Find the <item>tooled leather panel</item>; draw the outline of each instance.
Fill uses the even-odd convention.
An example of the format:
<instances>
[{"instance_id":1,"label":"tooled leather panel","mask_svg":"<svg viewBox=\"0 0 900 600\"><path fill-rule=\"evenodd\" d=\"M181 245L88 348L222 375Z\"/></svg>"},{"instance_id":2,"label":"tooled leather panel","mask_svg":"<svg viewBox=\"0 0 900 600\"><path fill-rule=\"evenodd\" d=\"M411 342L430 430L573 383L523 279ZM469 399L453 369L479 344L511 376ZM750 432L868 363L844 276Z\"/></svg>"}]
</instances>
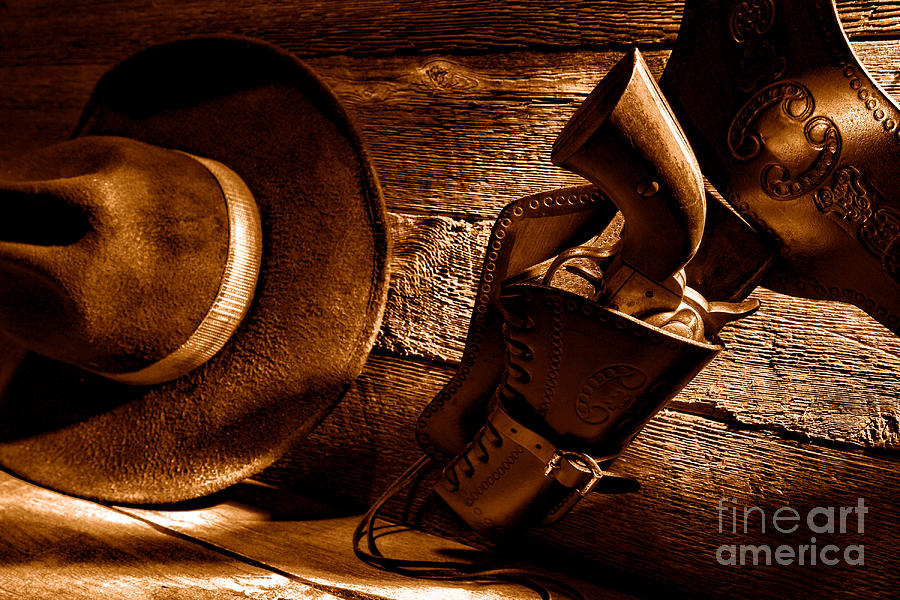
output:
<instances>
[{"instance_id":1,"label":"tooled leather panel","mask_svg":"<svg viewBox=\"0 0 900 600\"><path fill-rule=\"evenodd\" d=\"M722 2L690 0L685 5L683 24L661 84L696 152L705 174L729 202L777 244L781 258L766 285L794 295L849 302L860 307L894 332L900 332L900 197L895 182L900 153L900 110L865 71L850 48L831 0L745 0Z\"/></svg>"},{"instance_id":2,"label":"tooled leather panel","mask_svg":"<svg viewBox=\"0 0 900 600\"><path fill-rule=\"evenodd\" d=\"M595 455L608 455L617 453L669 398L679 391L721 350L721 346L692 341L670 333L566 291L535 285L520 284L508 287L510 312L528 315L531 328L509 334L532 351L529 359L510 357L509 362L517 363L526 376L510 375L508 386L517 398L507 398L504 403L513 416L560 447Z\"/></svg>"},{"instance_id":3,"label":"tooled leather panel","mask_svg":"<svg viewBox=\"0 0 900 600\"><path fill-rule=\"evenodd\" d=\"M497 304L502 281L557 254L560 250L581 243L605 228L616 214L617 208L593 186L580 186L524 197L504 207L494 226L487 248L462 361L455 375L426 407L417 421L416 436L421 448L432 457L445 460L460 453L487 417L487 406L502 373L505 352L501 332L503 318Z\"/></svg>"}]
</instances>

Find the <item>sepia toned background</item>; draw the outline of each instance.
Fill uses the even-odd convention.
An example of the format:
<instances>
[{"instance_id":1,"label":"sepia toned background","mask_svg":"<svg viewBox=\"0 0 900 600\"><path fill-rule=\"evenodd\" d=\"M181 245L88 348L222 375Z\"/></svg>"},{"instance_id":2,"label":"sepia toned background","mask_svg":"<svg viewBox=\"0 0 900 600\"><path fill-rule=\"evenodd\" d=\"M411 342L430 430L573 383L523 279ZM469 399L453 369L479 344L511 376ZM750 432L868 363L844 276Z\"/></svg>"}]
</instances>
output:
<instances>
[{"instance_id":1,"label":"sepia toned background","mask_svg":"<svg viewBox=\"0 0 900 600\"><path fill-rule=\"evenodd\" d=\"M580 2L525 0L307 2L183 0L136 1L0 1L0 160L69 136L94 83L111 66L148 45L191 35L228 33L257 37L295 52L320 74L346 106L369 150L383 188L394 241L391 289L381 333L363 374L344 401L311 438L258 478L284 491L311 493L331 503L368 504L418 455L411 428L419 411L451 376L461 356L484 246L495 216L505 204L522 196L584 181L549 164L550 147L567 119L627 47L638 45L658 78L678 31L682 2L665 0ZM727 350L658 416L614 465L615 473L640 480L640 490L627 494L593 494L555 527L530 534L511 554L524 561L546 563L614 590L609 597L654 597L661 593L702 597L892 598L900 582L900 381L900 340L853 306L792 299L759 288L754 294L764 308L722 333ZM131 552L164 580L177 563L190 581L203 580L198 567L213 556L223 569L221 581L183 591L184 581L172 580L173 597L221 597L238 580L246 597L268 597L264 577L305 578L304 545L332 534L314 524L279 533L266 521L242 521L220 506L201 518L190 512L109 508L64 498L6 477L0 483L0 547L8 557L22 555L18 571L0 572L7 587L43 547L47 565L70 562L71 580L55 597L78 596L76 581L92 591L103 574L103 552ZM723 566L715 558L721 544L808 544L808 529L791 536L753 526L746 532L719 531L717 508L722 498L763 509L855 506L861 497L869 509L864 530L833 535L835 545L865 544L865 565ZM900 99L900 1L840 2L839 15L861 61L888 93ZM417 507L420 527L484 547L437 504L427 500ZM146 548L127 536L147 525L170 542L173 532L191 538L176 552L136 533ZM368 589L362 598L396 598L396 588ZM32 571L33 588L51 584L40 571ZM167 597L152 577L153 597Z\"/></svg>"}]
</instances>

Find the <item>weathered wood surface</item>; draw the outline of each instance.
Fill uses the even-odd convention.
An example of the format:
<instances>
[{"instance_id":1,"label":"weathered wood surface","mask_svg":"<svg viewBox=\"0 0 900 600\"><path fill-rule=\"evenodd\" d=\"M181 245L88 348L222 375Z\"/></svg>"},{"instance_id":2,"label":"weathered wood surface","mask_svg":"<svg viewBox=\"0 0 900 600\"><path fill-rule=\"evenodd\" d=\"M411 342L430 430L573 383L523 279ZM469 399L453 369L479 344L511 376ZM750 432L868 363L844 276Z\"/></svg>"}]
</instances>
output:
<instances>
[{"instance_id":1,"label":"weathered wood surface","mask_svg":"<svg viewBox=\"0 0 900 600\"><path fill-rule=\"evenodd\" d=\"M389 304L375 354L346 400L312 437L262 477L290 489L305 486L336 497L369 502L417 453L410 428L417 414L449 377L461 353L483 248L493 218L507 202L529 193L582 182L549 164L549 150L561 126L627 46L641 44L654 75L660 75L680 19L679 1L525 2L262 2L211 0L142 2L11 0L0 3L0 159L68 137L93 84L109 66L149 44L190 34L235 33L261 37L303 55L342 98L368 145L384 189L397 244ZM764 309L723 336L730 348L670 405L616 464L616 471L638 477L644 486L634 495L593 497L556 528L529 537L525 553L545 558L584 548L585 571L642 596L677 595L788 597L894 597L899 573L895 551L899 466L894 452L900 441L900 343L858 310L834 304L793 300L759 289ZM723 496L766 508L852 505L862 496L870 507L865 535L846 535L835 544L866 543L866 566L722 567L715 562L719 544L804 544L810 537L718 533L716 505ZM314 525L289 523L285 547L266 541L276 528L265 518L240 517L229 504L198 525L187 512L129 513L157 524L241 552L258 546L290 575L309 569L327 579L327 564L304 558L287 546L315 544ZM900 98L900 3L894 1L838 2L841 17L863 62L888 92ZM426 527L472 541L436 508L424 522ZM97 538L116 534L118 524L93 529ZM385 586L378 594L411 594L411 588Z\"/></svg>"},{"instance_id":2,"label":"weathered wood surface","mask_svg":"<svg viewBox=\"0 0 900 600\"><path fill-rule=\"evenodd\" d=\"M163 531L108 507L50 492L0 473L0 597L12 599L99 600L113 599L156 600L339 600L350 596L331 594L271 570L259 567Z\"/></svg>"},{"instance_id":3,"label":"weathered wood surface","mask_svg":"<svg viewBox=\"0 0 900 600\"><path fill-rule=\"evenodd\" d=\"M383 571L365 564L355 557L350 540L361 515L335 516L335 509L326 505L311 507L294 494L245 482L219 495L214 505L190 510L159 510L120 508L123 512L200 541L255 560L323 588L356 593L367 599L415 598L425 600L443 600L450 598L461 600L510 600L529 599L537 596L521 585L498 583L461 583L421 580ZM379 546L388 556L413 560L445 561L451 558L472 562L482 562L488 558L484 553L463 545L417 531L391 527L390 532L380 531ZM597 600L626 600L632 597L548 572L549 577L564 580L589 598ZM521 563L504 561L503 568L534 569Z\"/></svg>"},{"instance_id":4,"label":"weathered wood surface","mask_svg":"<svg viewBox=\"0 0 900 600\"><path fill-rule=\"evenodd\" d=\"M389 0L298 2L294 1L210 0L185 3L178 0L113 2L108 0L68 1L63 11L51 0L6 0L2 6L2 63L7 64L57 64L115 60L148 44L179 37L226 32L265 38L303 56L342 54L354 55L505 51L532 48L547 50L602 47L613 45L673 43L680 23L682 4L679 0L602 0L593 4L568 0L529 0L510 2L440 0L425 3L414 0ZM895 36L900 30L900 2L871 0L861 1L842 0L838 2L840 16L851 38Z\"/></svg>"},{"instance_id":5,"label":"weathered wood surface","mask_svg":"<svg viewBox=\"0 0 900 600\"><path fill-rule=\"evenodd\" d=\"M506 203L538 191L583 183L582 179L550 164L549 156L553 141L576 108L622 53L618 49L599 52L517 53L470 56L328 57L308 60L342 99L369 148L390 209L397 212L452 216L468 220L493 218ZM0 159L69 136L94 84L112 63L94 64L0 67L0 129L4 134ZM858 42L854 48L888 92L900 97L900 83L896 75L900 61L900 42ZM662 73L668 50L647 52L648 65L657 77Z\"/></svg>"},{"instance_id":6,"label":"weathered wood surface","mask_svg":"<svg viewBox=\"0 0 900 600\"><path fill-rule=\"evenodd\" d=\"M515 548L522 554L578 569L587 579L646 597L695 597L701 584L704 597L723 598L749 597L773 598L892 598L900 582L900 558L895 551L900 529L900 472L896 460L845 447L833 448L784 438L775 432L733 429L729 423L667 410L652 421L611 468L619 475L640 480L640 491L623 495L593 494L556 526L533 534ZM409 430L417 414L453 372L445 365L404 362L381 356L371 358L365 372L340 406L306 442L262 475L281 486L318 490L335 497L370 503L420 453ZM864 545L864 565L723 566L717 562L716 551L721 544L809 546L811 537L816 537L820 548L832 542L843 550L849 545ZM804 525L790 536L773 530L770 517L781 506L791 507L806 515L814 507L855 506L861 497L868 508L862 533L849 524L846 534L818 535ZM739 511L739 531L730 530L729 512L719 533L717 508L722 498L734 499L731 505L763 508L770 520L765 532L761 532L757 512L752 512L747 533L743 532L743 513ZM427 503L426 527L475 543L479 541L442 510L438 500ZM396 517L403 502L396 503L392 514Z\"/></svg>"},{"instance_id":7,"label":"weathered wood surface","mask_svg":"<svg viewBox=\"0 0 900 600\"><path fill-rule=\"evenodd\" d=\"M384 573L357 560L348 541L360 516L338 507L259 484L242 483L194 507L168 511L105 506L45 490L0 472L0 594L1 598L115 600L123 598L157 600L378 600L399 598L477 600L514 600L528 597L527 589L507 583L488 587L472 583L428 582ZM382 547L393 554L436 560L449 556L483 558L483 553L466 546L416 531L408 530L383 536ZM570 583L597 600L627 600L632 597L567 578ZM523 564L507 561L504 566L521 569Z\"/></svg>"}]
</instances>

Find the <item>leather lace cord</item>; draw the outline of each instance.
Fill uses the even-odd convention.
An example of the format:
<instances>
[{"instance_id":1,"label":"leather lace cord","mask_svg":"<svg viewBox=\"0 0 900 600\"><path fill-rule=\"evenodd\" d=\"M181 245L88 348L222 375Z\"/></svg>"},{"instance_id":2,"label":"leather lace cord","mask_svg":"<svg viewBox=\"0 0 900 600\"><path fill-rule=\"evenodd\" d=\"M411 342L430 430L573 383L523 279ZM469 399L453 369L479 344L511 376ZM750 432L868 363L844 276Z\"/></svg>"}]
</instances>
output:
<instances>
[{"instance_id":1,"label":"leather lace cord","mask_svg":"<svg viewBox=\"0 0 900 600\"><path fill-rule=\"evenodd\" d=\"M564 582L548 577L541 577L545 582L535 580L540 576L531 571L518 568L490 568L482 565L459 561L438 561L399 559L385 556L377 546L376 523L379 514L387 502L424 474L435 462L424 454L386 489L362 517L353 534L353 545L356 556L364 562L382 569L409 577L432 580L466 582L514 584L523 586L535 592L541 600L587 600L580 592ZM562 594L555 593L551 587Z\"/></svg>"}]
</instances>

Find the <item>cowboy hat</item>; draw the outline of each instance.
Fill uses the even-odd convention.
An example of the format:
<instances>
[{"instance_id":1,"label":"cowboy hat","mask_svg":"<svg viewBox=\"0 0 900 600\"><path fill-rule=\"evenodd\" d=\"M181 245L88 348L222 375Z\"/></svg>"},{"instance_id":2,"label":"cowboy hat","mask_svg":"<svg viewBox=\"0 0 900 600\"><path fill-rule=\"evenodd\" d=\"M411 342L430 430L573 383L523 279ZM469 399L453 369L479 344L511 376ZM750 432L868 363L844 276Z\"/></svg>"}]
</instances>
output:
<instances>
[{"instance_id":1,"label":"cowboy hat","mask_svg":"<svg viewBox=\"0 0 900 600\"><path fill-rule=\"evenodd\" d=\"M0 228L0 424L0 465L17 475L58 491L101 500L134 503L174 502L211 493L265 468L320 421L360 372L379 326L387 291L388 238L383 198L361 142L333 93L296 58L268 44L243 38L196 38L153 47L125 60L102 78L85 108L73 139L15 159L0 168L0 193L7 216Z\"/></svg>"}]
</instances>

